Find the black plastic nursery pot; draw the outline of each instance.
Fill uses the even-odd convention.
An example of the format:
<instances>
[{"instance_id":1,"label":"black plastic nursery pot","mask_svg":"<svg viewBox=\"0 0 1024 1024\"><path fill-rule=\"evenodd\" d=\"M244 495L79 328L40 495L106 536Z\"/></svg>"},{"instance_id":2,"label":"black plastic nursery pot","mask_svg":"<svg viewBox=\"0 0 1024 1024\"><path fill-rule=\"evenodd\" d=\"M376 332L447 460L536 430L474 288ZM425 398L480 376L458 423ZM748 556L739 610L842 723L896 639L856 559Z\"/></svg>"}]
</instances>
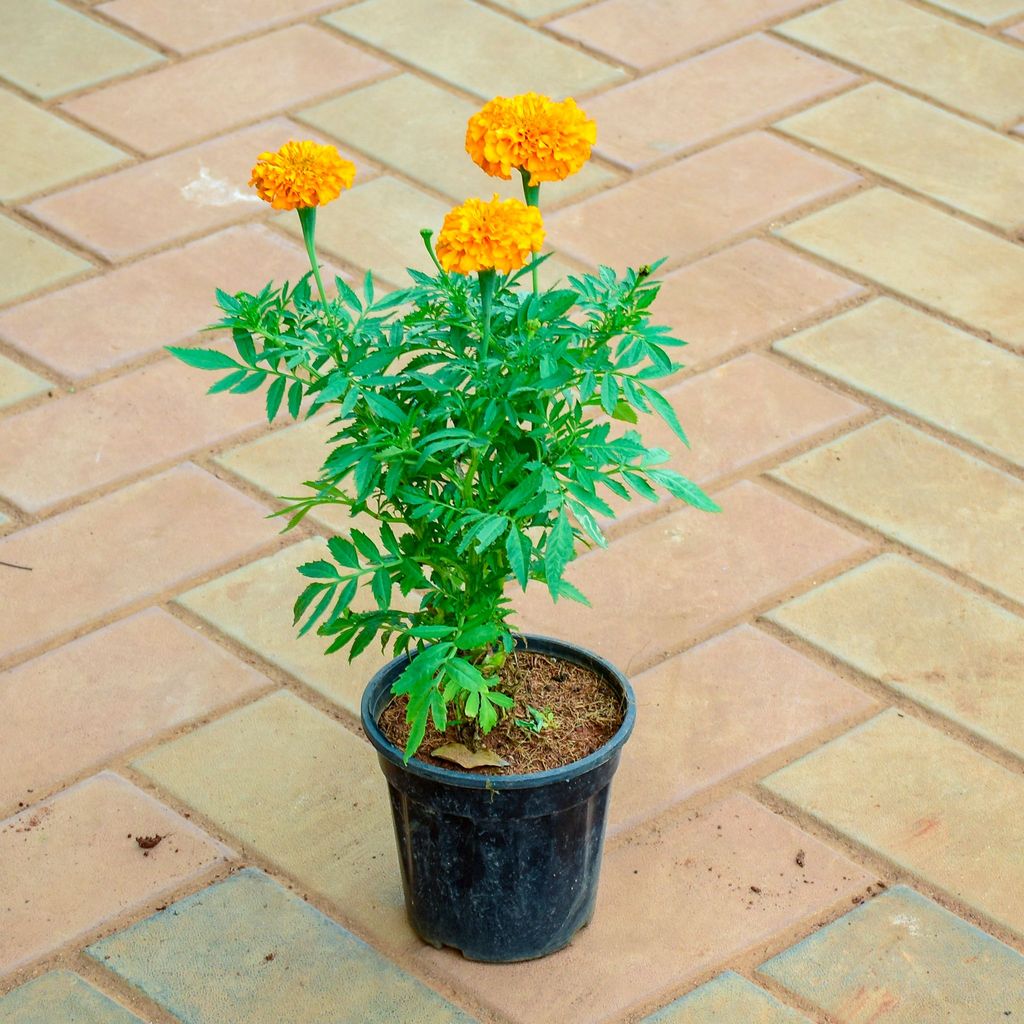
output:
<instances>
[{"instance_id":1,"label":"black plastic nursery pot","mask_svg":"<svg viewBox=\"0 0 1024 1024\"><path fill-rule=\"evenodd\" d=\"M594 653L561 640L527 634L517 639L519 648L583 666L599 673L622 695L625 712L621 727L605 745L587 757L563 767L529 774L486 776L429 765L414 758L404 765L402 751L383 735L376 722L391 698L391 685L407 664L407 655L396 659L377 672L362 697L362 724L379 757L388 784L409 922L420 937L434 947L452 946L474 961L505 962L534 959L563 948L592 917L595 905L611 781L635 720L635 699L629 682L618 669Z\"/></svg>"}]
</instances>

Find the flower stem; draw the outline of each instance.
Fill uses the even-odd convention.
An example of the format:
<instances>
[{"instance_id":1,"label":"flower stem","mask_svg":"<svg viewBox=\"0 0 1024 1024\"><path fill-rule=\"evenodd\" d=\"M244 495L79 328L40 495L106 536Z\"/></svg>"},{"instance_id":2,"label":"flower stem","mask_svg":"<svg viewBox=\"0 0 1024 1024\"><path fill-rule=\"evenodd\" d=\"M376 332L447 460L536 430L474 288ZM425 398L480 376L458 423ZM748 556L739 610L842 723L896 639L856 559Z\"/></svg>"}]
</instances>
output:
<instances>
[{"instance_id":1,"label":"flower stem","mask_svg":"<svg viewBox=\"0 0 1024 1024\"><path fill-rule=\"evenodd\" d=\"M539 209L539 200L540 184L534 185L529 184L531 175L526 169L520 167L525 201L527 205ZM531 255L531 271L533 292L535 296L539 293L538 270L536 259L536 252Z\"/></svg>"},{"instance_id":2,"label":"flower stem","mask_svg":"<svg viewBox=\"0 0 1024 1024\"><path fill-rule=\"evenodd\" d=\"M490 329L493 297L496 278L494 269L478 271L482 311L482 337L481 360L486 359L491 335Z\"/></svg>"},{"instance_id":3,"label":"flower stem","mask_svg":"<svg viewBox=\"0 0 1024 1024\"><path fill-rule=\"evenodd\" d=\"M297 210L307 253L318 289L321 302L327 313L327 303L326 296L315 251L315 230L317 207L301 207Z\"/></svg>"}]
</instances>

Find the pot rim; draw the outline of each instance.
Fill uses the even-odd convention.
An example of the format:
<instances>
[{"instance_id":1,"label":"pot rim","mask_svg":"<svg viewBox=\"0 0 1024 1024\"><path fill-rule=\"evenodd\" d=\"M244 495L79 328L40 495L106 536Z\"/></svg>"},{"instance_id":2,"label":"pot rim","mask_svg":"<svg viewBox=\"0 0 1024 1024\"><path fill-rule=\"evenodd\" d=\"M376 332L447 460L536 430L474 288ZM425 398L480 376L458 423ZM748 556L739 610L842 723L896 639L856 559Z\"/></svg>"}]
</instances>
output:
<instances>
[{"instance_id":1,"label":"pot rim","mask_svg":"<svg viewBox=\"0 0 1024 1024\"><path fill-rule=\"evenodd\" d=\"M467 771L442 768L420 761L414 756L406 763L401 749L391 742L379 728L371 705L385 676L392 672L396 664L408 660L408 653L393 659L375 673L364 690L361 702L361 721L366 735L380 756L402 770L433 782L467 789L494 790L537 788L553 783L567 782L599 767L615 756L631 734L636 720L636 696L627 677L613 664L594 652L571 642L538 634L516 634L516 641L524 640L528 651L532 642L539 642L539 647L550 646L574 653L587 665L603 673L621 688L625 702L625 711L622 723L616 733L597 750L583 758L559 767L536 772L501 775L475 775ZM548 652L557 658L558 652Z\"/></svg>"}]
</instances>

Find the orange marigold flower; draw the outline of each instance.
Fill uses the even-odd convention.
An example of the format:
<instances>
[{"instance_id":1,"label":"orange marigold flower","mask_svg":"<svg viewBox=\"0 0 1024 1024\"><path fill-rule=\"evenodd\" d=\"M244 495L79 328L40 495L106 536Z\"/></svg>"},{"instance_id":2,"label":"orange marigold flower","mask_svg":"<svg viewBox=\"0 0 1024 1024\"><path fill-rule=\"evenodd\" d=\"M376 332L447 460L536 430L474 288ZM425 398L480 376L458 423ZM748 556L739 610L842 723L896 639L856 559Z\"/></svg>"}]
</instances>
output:
<instances>
[{"instance_id":1,"label":"orange marigold flower","mask_svg":"<svg viewBox=\"0 0 1024 1024\"><path fill-rule=\"evenodd\" d=\"M496 193L490 202L473 197L451 210L446 216L437 241L436 250L440 263L446 271L466 274L493 269L503 272L515 271L525 265L531 253L540 249L544 238L544 230L540 211L516 199L501 200Z\"/></svg>"},{"instance_id":2,"label":"orange marigold flower","mask_svg":"<svg viewBox=\"0 0 1024 1024\"><path fill-rule=\"evenodd\" d=\"M288 141L276 152L262 152L251 172L250 186L255 186L260 198L269 203L276 209L287 210L321 206L337 198L342 190L351 187L355 177L355 165L341 157L335 147L310 141Z\"/></svg>"},{"instance_id":3,"label":"orange marigold flower","mask_svg":"<svg viewBox=\"0 0 1024 1024\"><path fill-rule=\"evenodd\" d=\"M466 149L474 161L489 175L509 179L512 167L530 172L530 186L546 181L561 180L578 171L588 159L596 137L596 123L588 118L571 97L558 103L534 92L509 98L497 96L469 119L466 137Z\"/></svg>"}]
</instances>

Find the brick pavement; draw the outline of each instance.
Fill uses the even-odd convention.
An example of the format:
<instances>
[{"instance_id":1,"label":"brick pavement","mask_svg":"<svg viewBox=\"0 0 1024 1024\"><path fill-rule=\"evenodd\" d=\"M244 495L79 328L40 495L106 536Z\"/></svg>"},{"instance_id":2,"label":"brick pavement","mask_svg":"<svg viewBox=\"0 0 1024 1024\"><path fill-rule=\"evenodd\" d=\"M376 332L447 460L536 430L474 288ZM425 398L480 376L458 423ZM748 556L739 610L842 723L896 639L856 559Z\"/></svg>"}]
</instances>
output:
<instances>
[{"instance_id":1,"label":"brick pavement","mask_svg":"<svg viewBox=\"0 0 1024 1024\"><path fill-rule=\"evenodd\" d=\"M16 0L0 37L0 115L7 130L0 193L0 560L0 599L0 1023L325 1024L336 1021L845 1024L1015 1020L1024 1012L1024 559L1024 140L1024 0L224 0ZM382 779L356 727L357 696L381 656L329 661L288 630L297 563L350 521L323 510L285 538L264 517L319 460L321 422L267 429L257 400L204 398L198 376L168 359L161 346L189 341L212 316L212 286L242 288L302 272L294 218L275 216L244 187L255 153L295 136L334 140L360 167L357 187L321 213L324 252L345 275L373 267L393 285L422 258L417 233L464 195L493 188L459 151L464 121L484 96L530 89L575 95L600 124L596 157L576 180L545 190L556 272L668 256L660 315L690 342L686 370L664 385L695 447L671 446L674 466L705 483L725 508L715 519L666 503L625 507L608 549L584 556L573 573L596 607L551 606L540 592L522 601L522 623L588 643L619 661L636 682L641 720L616 784L598 917L568 950L537 963L491 968L421 946L405 924ZM173 833L145 857L130 834Z\"/></svg>"}]
</instances>

